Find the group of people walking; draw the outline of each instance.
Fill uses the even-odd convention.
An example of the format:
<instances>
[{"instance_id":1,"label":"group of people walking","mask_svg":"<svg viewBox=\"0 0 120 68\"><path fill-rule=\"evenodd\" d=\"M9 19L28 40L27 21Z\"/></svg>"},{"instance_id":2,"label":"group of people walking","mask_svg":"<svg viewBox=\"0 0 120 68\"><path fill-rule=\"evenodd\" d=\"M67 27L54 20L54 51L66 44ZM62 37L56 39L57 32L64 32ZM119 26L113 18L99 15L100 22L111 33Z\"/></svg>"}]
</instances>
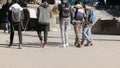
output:
<instances>
[{"instance_id":1,"label":"group of people walking","mask_svg":"<svg viewBox=\"0 0 120 68\"><path fill-rule=\"evenodd\" d=\"M91 35L91 29L95 22L95 20L92 20L96 18L93 18L93 11L89 6L87 2L86 2L82 5L83 4L79 1L80 0L76 1L76 5L73 7L70 6L68 2L67 4L67 0L61 0L61 4L58 5L58 8L60 12L59 15L60 23L61 35L62 41L62 45L63 47L67 47L69 45L68 42L68 37L67 28L70 22L72 22L70 23L74 26L75 36L76 37L75 40L74 45L77 47L81 47L81 45L83 45L86 39L87 43L84 45L87 46L91 46L93 45ZM81 28L82 30L82 38L81 35Z\"/></svg>"},{"instance_id":2,"label":"group of people walking","mask_svg":"<svg viewBox=\"0 0 120 68\"><path fill-rule=\"evenodd\" d=\"M58 4L59 15L60 27L61 34L62 44L61 46L65 48L68 46L69 46L68 38L68 34L67 29L70 24L70 23L74 26L75 36L75 41L74 45L77 47L81 47L82 44L83 46L84 41L87 40L87 44L86 42L85 46L90 46L88 45L92 46L93 45L91 37L91 29L93 25L94 24L92 20L92 15L93 11L90 7L89 9L88 3L84 3L84 5L83 6L79 0L76 3L76 5L72 6L66 1L68 0L61 0L61 4ZM9 2L12 0L7 0L7 3L4 5L7 5L6 9L5 20L7 19L7 21L5 21L10 23L9 31L10 29L10 45L9 43L8 47L12 47L13 46L14 32L16 30L18 31L19 41L19 49L23 48L22 47L22 43L23 45L22 40L22 24L21 22L24 16L22 16L23 8L18 4L18 0L14 0L13 2ZM35 29L37 32L40 42L41 43L43 44L39 45L43 48L46 46L47 42L48 33L50 26L49 28L50 22L50 18L52 18L52 11L49 5L45 0L44 3L39 4L39 7L37 9L37 14L36 12L37 19L36 28L38 29ZM42 33L41 35L42 30L44 33L44 38L42 38ZM82 30L82 38L81 35L81 28Z\"/></svg>"}]
</instances>

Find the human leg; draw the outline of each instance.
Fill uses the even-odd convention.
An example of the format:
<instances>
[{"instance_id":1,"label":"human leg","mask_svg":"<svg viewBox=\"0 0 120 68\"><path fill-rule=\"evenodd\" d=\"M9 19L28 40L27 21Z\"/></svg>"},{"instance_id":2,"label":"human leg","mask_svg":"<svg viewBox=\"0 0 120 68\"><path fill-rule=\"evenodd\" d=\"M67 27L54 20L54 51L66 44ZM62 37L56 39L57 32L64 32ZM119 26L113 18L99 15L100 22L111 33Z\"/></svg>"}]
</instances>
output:
<instances>
[{"instance_id":1,"label":"human leg","mask_svg":"<svg viewBox=\"0 0 120 68\"><path fill-rule=\"evenodd\" d=\"M82 36L81 46L82 44L83 46L84 41L87 40L88 42L88 36L87 31L88 33L88 27L86 26L87 27L83 27Z\"/></svg>"},{"instance_id":2,"label":"human leg","mask_svg":"<svg viewBox=\"0 0 120 68\"><path fill-rule=\"evenodd\" d=\"M81 43L80 45L80 38L81 26L83 26L79 23L76 23L74 26L75 36L76 34L75 43L74 44L78 47L80 47Z\"/></svg>"},{"instance_id":3,"label":"human leg","mask_svg":"<svg viewBox=\"0 0 120 68\"><path fill-rule=\"evenodd\" d=\"M48 25L45 25L44 32L44 42L43 46L44 48L47 42L48 32Z\"/></svg>"},{"instance_id":4,"label":"human leg","mask_svg":"<svg viewBox=\"0 0 120 68\"><path fill-rule=\"evenodd\" d=\"M88 26L87 29L86 33L87 37L86 36L87 43L84 45L87 46L92 45L91 32L91 26Z\"/></svg>"},{"instance_id":5,"label":"human leg","mask_svg":"<svg viewBox=\"0 0 120 68\"><path fill-rule=\"evenodd\" d=\"M37 33L40 41L42 41L43 40L41 32L43 31L37 30Z\"/></svg>"},{"instance_id":6,"label":"human leg","mask_svg":"<svg viewBox=\"0 0 120 68\"><path fill-rule=\"evenodd\" d=\"M92 35L91 30L92 26L90 26L88 31L89 39L89 45L92 46L93 44L92 39Z\"/></svg>"},{"instance_id":7,"label":"human leg","mask_svg":"<svg viewBox=\"0 0 120 68\"><path fill-rule=\"evenodd\" d=\"M11 47L13 43L14 35L14 25L12 23L10 26L11 31L10 34L10 44L7 46Z\"/></svg>"},{"instance_id":8,"label":"human leg","mask_svg":"<svg viewBox=\"0 0 120 68\"><path fill-rule=\"evenodd\" d=\"M66 47L65 42L65 21L60 21L60 25L61 35L62 43L63 47Z\"/></svg>"},{"instance_id":9,"label":"human leg","mask_svg":"<svg viewBox=\"0 0 120 68\"><path fill-rule=\"evenodd\" d=\"M18 31L19 43L19 49L23 48L22 47L22 34L21 23L18 23Z\"/></svg>"},{"instance_id":10,"label":"human leg","mask_svg":"<svg viewBox=\"0 0 120 68\"><path fill-rule=\"evenodd\" d=\"M68 33L67 28L68 30L68 24L66 24L70 22L65 22L65 29L64 27L65 32L64 37L65 35L65 46L69 46L68 39Z\"/></svg>"},{"instance_id":11,"label":"human leg","mask_svg":"<svg viewBox=\"0 0 120 68\"><path fill-rule=\"evenodd\" d=\"M7 16L3 19L5 20L5 24L6 28L8 31L9 34L10 30L10 23Z\"/></svg>"}]
</instances>

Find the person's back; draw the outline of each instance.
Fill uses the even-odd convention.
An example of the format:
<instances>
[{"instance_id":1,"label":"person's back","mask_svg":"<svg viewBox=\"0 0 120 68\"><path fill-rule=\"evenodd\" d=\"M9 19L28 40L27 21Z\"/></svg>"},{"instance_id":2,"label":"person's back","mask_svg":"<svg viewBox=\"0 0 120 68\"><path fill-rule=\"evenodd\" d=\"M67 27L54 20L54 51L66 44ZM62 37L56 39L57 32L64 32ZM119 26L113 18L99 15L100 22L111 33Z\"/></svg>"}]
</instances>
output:
<instances>
[{"instance_id":1,"label":"person's back","mask_svg":"<svg viewBox=\"0 0 120 68\"><path fill-rule=\"evenodd\" d=\"M85 8L84 18L86 26L87 25L94 25L96 20L96 14L91 8L87 8L86 10Z\"/></svg>"},{"instance_id":2,"label":"person's back","mask_svg":"<svg viewBox=\"0 0 120 68\"><path fill-rule=\"evenodd\" d=\"M19 12L21 12L24 9L18 4L18 0L14 0L14 3L10 6L9 11L11 11L11 20L13 20L11 21L11 27L10 28L11 28L11 32L10 32L10 44L7 46L10 47L13 46L14 33L16 29L18 31L18 36L19 36L19 47L18 48L21 49L22 46L22 28L21 27L22 27L22 24L21 24L21 19L18 19L18 17L17 16L19 16L22 15ZM15 10L15 9L18 9L18 10ZM15 15L14 15L14 12L15 12ZM17 15L17 14L20 14L20 15ZM16 12L15 12L16 11ZM16 17L17 17L17 18ZM19 18L20 18L20 17Z\"/></svg>"},{"instance_id":3,"label":"person's back","mask_svg":"<svg viewBox=\"0 0 120 68\"><path fill-rule=\"evenodd\" d=\"M18 3L18 1L15 2L11 5L9 9L11 12L11 18L14 23L16 22L20 22L23 16L22 13L23 9Z\"/></svg>"},{"instance_id":4,"label":"person's back","mask_svg":"<svg viewBox=\"0 0 120 68\"><path fill-rule=\"evenodd\" d=\"M69 23L70 25L71 15L71 7L67 2L67 0L61 0L61 4L58 5L59 14L60 26L61 33L62 43L62 47L67 47L69 45L68 42L68 35L67 30Z\"/></svg>"},{"instance_id":5,"label":"person's back","mask_svg":"<svg viewBox=\"0 0 120 68\"><path fill-rule=\"evenodd\" d=\"M37 15L38 19L37 30L36 28L38 35L38 36L42 44L41 47L44 48L44 47L47 43L48 31L49 31L50 19L52 16L52 12L50 7L48 3L44 0L44 4L43 2L37 9ZM42 30L44 33L44 38L42 38L42 33L41 35Z\"/></svg>"},{"instance_id":6,"label":"person's back","mask_svg":"<svg viewBox=\"0 0 120 68\"><path fill-rule=\"evenodd\" d=\"M42 24L46 23L50 23L50 19L52 16L52 12L50 7L47 3L46 5L42 4L38 7L38 14L37 12L38 19L39 24L40 23L44 23Z\"/></svg>"},{"instance_id":7,"label":"person's back","mask_svg":"<svg viewBox=\"0 0 120 68\"><path fill-rule=\"evenodd\" d=\"M75 11L74 9L75 13L74 11L74 20L73 18L74 22L72 23L74 27L75 36L75 40L74 45L77 47L81 47L80 40L81 42L81 30L84 16L84 8L82 6L80 1L77 1L75 6L74 7Z\"/></svg>"},{"instance_id":8,"label":"person's back","mask_svg":"<svg viewBox=\"0 0 120 68\"><path fill-rule=\"evenodd\" d=\"M75 15L74 16L75 20L82 21L83 21L84 13L84 9L81 4L76 4L74 8L75 8Z\"/></svg>"},{"instance_id":9,"label":"person's back","mask_svg":"<svg viewBox=\"0 0 120 68\"><path fill-rule=\"evenodd\" d=\"M21 12L19 8L13 8L12 11L12 21L15 22L20 22L21 20Z\"/></svg>"},{"instance_id":10,"label":"person's back","mask_svg":"<svg viewBox=\"0 0 120 68\"><path fill-rule=\"evenodd\" d=\"M58 5L59 14L59 18L69 18L71 15L71 5L66 1L68 0L61 0L61 4Z\"/></svg>"}]
</instances>

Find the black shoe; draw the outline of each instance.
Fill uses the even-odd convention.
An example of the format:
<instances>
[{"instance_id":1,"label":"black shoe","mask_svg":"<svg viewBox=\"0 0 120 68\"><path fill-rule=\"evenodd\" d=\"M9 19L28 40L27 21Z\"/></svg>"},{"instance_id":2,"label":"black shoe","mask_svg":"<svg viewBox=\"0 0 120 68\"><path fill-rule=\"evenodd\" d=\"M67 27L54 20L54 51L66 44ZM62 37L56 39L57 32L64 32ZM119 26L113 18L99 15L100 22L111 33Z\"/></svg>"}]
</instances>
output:
<instances>
[{"instance_id":1,"label":"black shoe","mask_svg":"<svg viewBox=\"0 0 120 68\"><path fill-rule=\"evenodd\" d=\"M18 49L22 49L22 44L19 44L19 45Z\"/></svg>"},{"instance_id":2,"label":"black shoe","mask_svg":"<svg viewBox=\"0 0 120 68\"><path fill-rule=\"evenodd\" d=\"M77 44L75 40L74 45L75 47Z\"/></svg>"},{"instance_id":3,"label":"black shoe","mask_svg":"<svg viewBox=\"0 0 120 68\"><path fill-rule=\"evenodd\" d=\"M82 46L79 44L75 47L80 48Z\"/></svg>"},{"instance_id":4,"label":"black shoe","mask_svg":"<svg viewBox=\"0 0 120 68\"><path fill-rule=\"evenodd\" d=\"M9 48L13 47L13 45L11 44L9 44L8 47Z\"/></svg>"}]
</instances>

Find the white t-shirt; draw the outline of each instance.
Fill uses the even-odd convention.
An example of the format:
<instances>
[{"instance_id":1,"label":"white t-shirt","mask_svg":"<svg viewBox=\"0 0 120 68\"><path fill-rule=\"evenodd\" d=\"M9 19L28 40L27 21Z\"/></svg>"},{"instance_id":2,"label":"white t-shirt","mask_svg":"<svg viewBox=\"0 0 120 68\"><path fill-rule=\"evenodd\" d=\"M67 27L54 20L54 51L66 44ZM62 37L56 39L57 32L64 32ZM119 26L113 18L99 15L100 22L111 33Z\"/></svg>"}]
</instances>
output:
<instances>
[{"instance_id":1,"label":"white t-shirt","mask_svg":"<svg viewBox=\"0 0 120 68\"><path fill-rule=\"evenodd\" d=\"M12 8L19 8L21 12L23 9L18 3L14 3L16 4L11 5L9 9L11 12Z\"/></svg>"}]
</instances>

